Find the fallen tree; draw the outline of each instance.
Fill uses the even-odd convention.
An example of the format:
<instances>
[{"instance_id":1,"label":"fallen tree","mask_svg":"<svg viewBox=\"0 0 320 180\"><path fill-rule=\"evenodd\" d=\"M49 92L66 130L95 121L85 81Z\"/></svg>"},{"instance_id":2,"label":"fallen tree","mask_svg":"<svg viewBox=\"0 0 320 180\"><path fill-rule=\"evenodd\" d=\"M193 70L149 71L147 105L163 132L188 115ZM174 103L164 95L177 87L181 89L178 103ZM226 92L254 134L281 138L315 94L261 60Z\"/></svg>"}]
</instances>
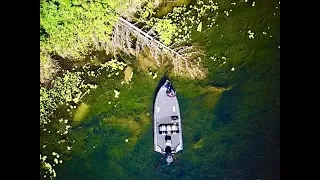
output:
<instances>
[{"instance_id":1,"label":"fallen tree","mask_svg":"<svg viewBox=\"0 0 320 180\"><path fill-rule=\"evenodd\" d=\"M150 53L156 62L159 67L163 64L158 60L162 57L169 58L173 66L173 70L175 74L192 78L204 78L207 72L204 68L200 66L201 58L199 57L203 54L199 47L193 46L182 45L177 43L172 44L170 47L162 43L155 38L150 35L126 20L124 18L120 17L118 21L115 25L114 30L112 36L112 45L113 51L120 50L128 54L134 55L136 56L144 50L146 46L150 51ZM151 30L148 32L153 32L151 27Z\"/></svg>"}]
</instances>

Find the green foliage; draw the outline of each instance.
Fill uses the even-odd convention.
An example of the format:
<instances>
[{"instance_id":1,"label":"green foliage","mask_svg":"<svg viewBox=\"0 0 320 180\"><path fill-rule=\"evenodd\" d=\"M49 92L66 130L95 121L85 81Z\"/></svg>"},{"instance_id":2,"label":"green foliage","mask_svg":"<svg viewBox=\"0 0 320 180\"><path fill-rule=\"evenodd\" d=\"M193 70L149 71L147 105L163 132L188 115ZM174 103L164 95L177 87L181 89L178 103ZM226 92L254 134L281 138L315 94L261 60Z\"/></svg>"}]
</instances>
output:
<instances>
[{"instance_id":1,"label":"green foliage","mask_svg":"<svg viewBox=\"0 0 320 180\"><path fill-rule=\"evenodd\" d=\"M65 151L70 150L70 142L67 141L66 137L68 133L68 130L71 126L68 124L67 115L60 117L55 115L55 111L60 108L59 113L63 112L62 110L63 108L65 112L68 106L75 108L74 104L78 104L79 100L84 93L84 91L90 91L90 88L95 88L95 86L90 84L85 84L80 76L81 72L69 72L67 71L62 77L58 77L52 81L52 87L50 88L40 87L40 142L41 148L40 153L40 162L41 166L39 171L48 178L56 176L55 172L53 168L53 164L57 164L62 162L55 160L56 159L63 156ZM62 142L64 145L57 146L57 144L61 144ZM60 154L56 158L56 153Z\"/></svg>"},{"instance_id":2,"label":"green foliage","mask_svg":"<svg viewBox=\"0 0 320 180\"><path fill-rule=\"evenodd\" d=\"M157 6L154 2L150 1L145 3L144 3L141 8L138 9L137 13L136 17L137 16L136 20L139 22L146 24L146 26L150 28L154 26L154 25L158 19L154 17L156 13L156 10Z\"/></svg>"},{"instance_id":3,"label":"green foliage","mask_svg":"<svg viewBox=\"0 0 320 180\"><path fill-rule=\"evenodd\" d=\"M49 55L58 55L62 57L62 61L70 60L75 61L83 61L87 55L94 51L104 50L110 52L111 35L113 30L114 24L118 21L118 16L122 14L127 15L134 13L144 0L122 0L118 1L108 0L89 1L81 0L49 0L40 2L40 73L41 83L49 82L53 77L54 74L59 70L58 65ZM152 7L152 3L148 3L147 7Z\"/></svg>"},{"instance_id":4,"label":"green foliage","mask_svg":"<svg viewBox=\"0 0 320 180\"><path fill-rule=\"evenodd\" d=\"M109 41L113 26L117 20L118 16L115 11L115 9L119 3L112 1L83 1L61 0L55 1L42 1L40 5L40 25L48 36L47 38L41 37L42 42L45 50L56 53L63 57L71 59L82 59L92 48L97 49L106 48Z\"/></svg>"},{"instance_id":5,"label":"green foliage","mask_svg":"<svg viewBox=\"0 0 320 180\"><path fill-rule=\"evenodd\" d=\"M123 70L126 65L124 62L121 62L116 59L111 59L113 60L108 61L103 64L100 64L102 68L108 67L108 69L111 73L112 72L119 70Z\"/></svg>"},{"instance_id":6,"label":"green foliage","mask_svg":"<svg viewBox=\"0 0 320 180\"><path fill-rule=\"evenodd\" d=\"M172 43L172 38L174 34L175 33L177 28L175 24L174 25L170 19L161 19L156 23L155 28L159 35L160 40L165 44L168 45Z\"/></svg>"},{"instance_id":7,"label":"green foliage","mask_svg":"<svg viewBox=\"0 0 320 180\"><path fill-rule=\"evenodd\" d=\"M213 26L216 22L217 17L219 13L215 13L219 8L218 3L211 1L204 1L200 0L195 3L191 3L190 5L184 5L173 8L171 12L161 18L153 17L154 13L149 13L154 11L154 9L146 7L141 14L140 22L143 22L150 28L154 26L159 35L160 40L164 42L164 44L169 45L173 42L182 43L187 43L191 42L191 35L193 31L197 32L201 32L207 28ZM150 17L148 21L143 17Z\"/></svg>"},{"instance_id":8,"label":"green foliage","mask_svg":"<svg viewBox=\"0 0 320 180\"><path fill-rule=\"evenodd\" d=\"M163 0L161 4L159 9L156 14L156 17L161 17L167 14L173 10L173 8L174 8L178 6L187 5L193 0L173 0L175 1L167 0Z\"/></svg>"},{"instance_id":9,"label":"green foliage","mask_svg":"<svg viewBox=\"0 0 320 180\"><path fill-rule=\"evenodd\" d=\"M155 13L154 9L155 7L153 3L152 2L148 2L144 7L143 5L142 13L143 11L141 18L145 20L147 20L148 17L152 17Z\"/></svg>"},{"instance_id":10,"label":"green foliage","mask_svg":"<svg viewBox=\"0 0 320 180\"><path fill-rule=\"evenodd\" d=\"M213 2L214 1L205 1L201 0L187 6L185 5L178 7L173 8L173 11L165 16L163 17L166 19L170 19L175 23L178 28L178 30L176 36L175 42L190 42L191 40L191 34L193 30L197 30L199 32L203 31L206 27L212 27L216 20L217 14L213 12L219 9L219 8L218 4Z\"/></svg>"},{"instance_id":11,"label":"green foliage","mask_svg":"<svg viewBox=\"0 0 320 180\"><path fill-rule=\"evenodd\" d=\"M90 85L84 84L84 83L80 76L80 72L78 72L74 73L66 71L68 72L62 77L58 77L54 80L52 82L52 88L48 88L42 87L40 89L40 117L44 117L40 119L40 124L41 126L43 122L46 122L46 118L53 112L57 109L59 105L66 104L73 101L82 95L84 91L88 89Z\"/></svg>"}]
</instances>

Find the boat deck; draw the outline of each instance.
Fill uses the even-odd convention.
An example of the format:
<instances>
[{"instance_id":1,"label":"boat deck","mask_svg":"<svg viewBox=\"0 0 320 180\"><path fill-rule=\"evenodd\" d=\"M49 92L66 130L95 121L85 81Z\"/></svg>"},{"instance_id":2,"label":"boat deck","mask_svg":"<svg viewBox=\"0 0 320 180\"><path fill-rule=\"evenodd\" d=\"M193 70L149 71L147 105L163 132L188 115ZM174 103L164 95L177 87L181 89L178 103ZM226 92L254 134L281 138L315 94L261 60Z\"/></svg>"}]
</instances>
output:
<instances>
[{"instance_id":1,"label":"boat deck","mask_svg":"<svg viewBox=\"0 0 320 180\"><path fill-rule=\"evenodd\" d=\"M181 122L179 105L176 96L170 97L166 94L166 89L163 85L159 90L154 108L154 117L155 121L154 126L155 137L154 141L155 145L155 151L163 153L165 149L168 145L166 141L166 136L171 138L171 144L172 152L175 153L182 149L182 139Z\"/></svg>"}]
</instances>

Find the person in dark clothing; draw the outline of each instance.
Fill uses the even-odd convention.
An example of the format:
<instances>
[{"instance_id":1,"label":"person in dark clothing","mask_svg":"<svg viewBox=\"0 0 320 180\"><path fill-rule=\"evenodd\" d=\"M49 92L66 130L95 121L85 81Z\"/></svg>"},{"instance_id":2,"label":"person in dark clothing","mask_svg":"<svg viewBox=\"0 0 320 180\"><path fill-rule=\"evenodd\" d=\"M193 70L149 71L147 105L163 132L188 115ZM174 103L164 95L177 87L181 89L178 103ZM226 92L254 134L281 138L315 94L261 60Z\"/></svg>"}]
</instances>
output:
<instances>
[{"instance_id":1,"label":"person in dark clothing","mask_svg":"<svg viewBox=\"0 0 320 180\"><path fill-rule=\"evenodd\" d=\"M173 88L170 82L167 82L165 86L167 88L166 93L169 97L173 97L175 95L173 89Z\"/></svg>"}]
</instances>

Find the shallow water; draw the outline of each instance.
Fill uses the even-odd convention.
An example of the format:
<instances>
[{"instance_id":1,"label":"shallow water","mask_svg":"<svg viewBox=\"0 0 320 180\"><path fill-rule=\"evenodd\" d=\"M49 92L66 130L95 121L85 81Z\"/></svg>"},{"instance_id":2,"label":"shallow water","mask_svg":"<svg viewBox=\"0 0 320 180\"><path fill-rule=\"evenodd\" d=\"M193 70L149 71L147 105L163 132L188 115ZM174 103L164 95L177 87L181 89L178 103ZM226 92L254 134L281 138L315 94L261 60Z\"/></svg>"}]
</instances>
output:
<instances>
[{"instance_id":1,"label":"shallow water","mask_svg":"<svg viewBox=\"0 0 320 180\"><path fill-rule=\"evenodd\" d=\"M163 158L161 161L161 155L153 151L152 118L152 109L154 93L160 80L161 74L155 80L146 72L139 70L137 66L132 65L134 74L130 85L120 85L124 74L108 78L106 73L101 75L98 81L99 87L83 100L90 106L90 111L80 125L73 129L72 137L76 142L72 150L72 156L57 167L58 179L161 179L280 179L279 173L280 129L280 48L279 17L272 14L278 1L259 0L254 8L249 4L242 4L233 10L238 14L231 15L222 22L219 27L212 28L202 33L197 37L197 41L205 45L208 56L203 62L210 71L208 78L200 81L191 80L170 76L177 93L181 111L184 143L184 150L178 153L175 161L168 167ZM215 66L213 61L208 57L214 54L222 54L226 56L228 63L224 66ZM248 38L247 32L248 28L253 30L257 34L254 40ZM262 31L266 31L267 27L271 27L268 35L272 34L272 38L262 35ZM119 98L114 98L114 89L120 91ZM208 90L212 84L221 88L213 90ZM230 71L231 67L235 67L236 71ZM224 37L219 36L224 32Z\"/></svg>"}]
</instances>

